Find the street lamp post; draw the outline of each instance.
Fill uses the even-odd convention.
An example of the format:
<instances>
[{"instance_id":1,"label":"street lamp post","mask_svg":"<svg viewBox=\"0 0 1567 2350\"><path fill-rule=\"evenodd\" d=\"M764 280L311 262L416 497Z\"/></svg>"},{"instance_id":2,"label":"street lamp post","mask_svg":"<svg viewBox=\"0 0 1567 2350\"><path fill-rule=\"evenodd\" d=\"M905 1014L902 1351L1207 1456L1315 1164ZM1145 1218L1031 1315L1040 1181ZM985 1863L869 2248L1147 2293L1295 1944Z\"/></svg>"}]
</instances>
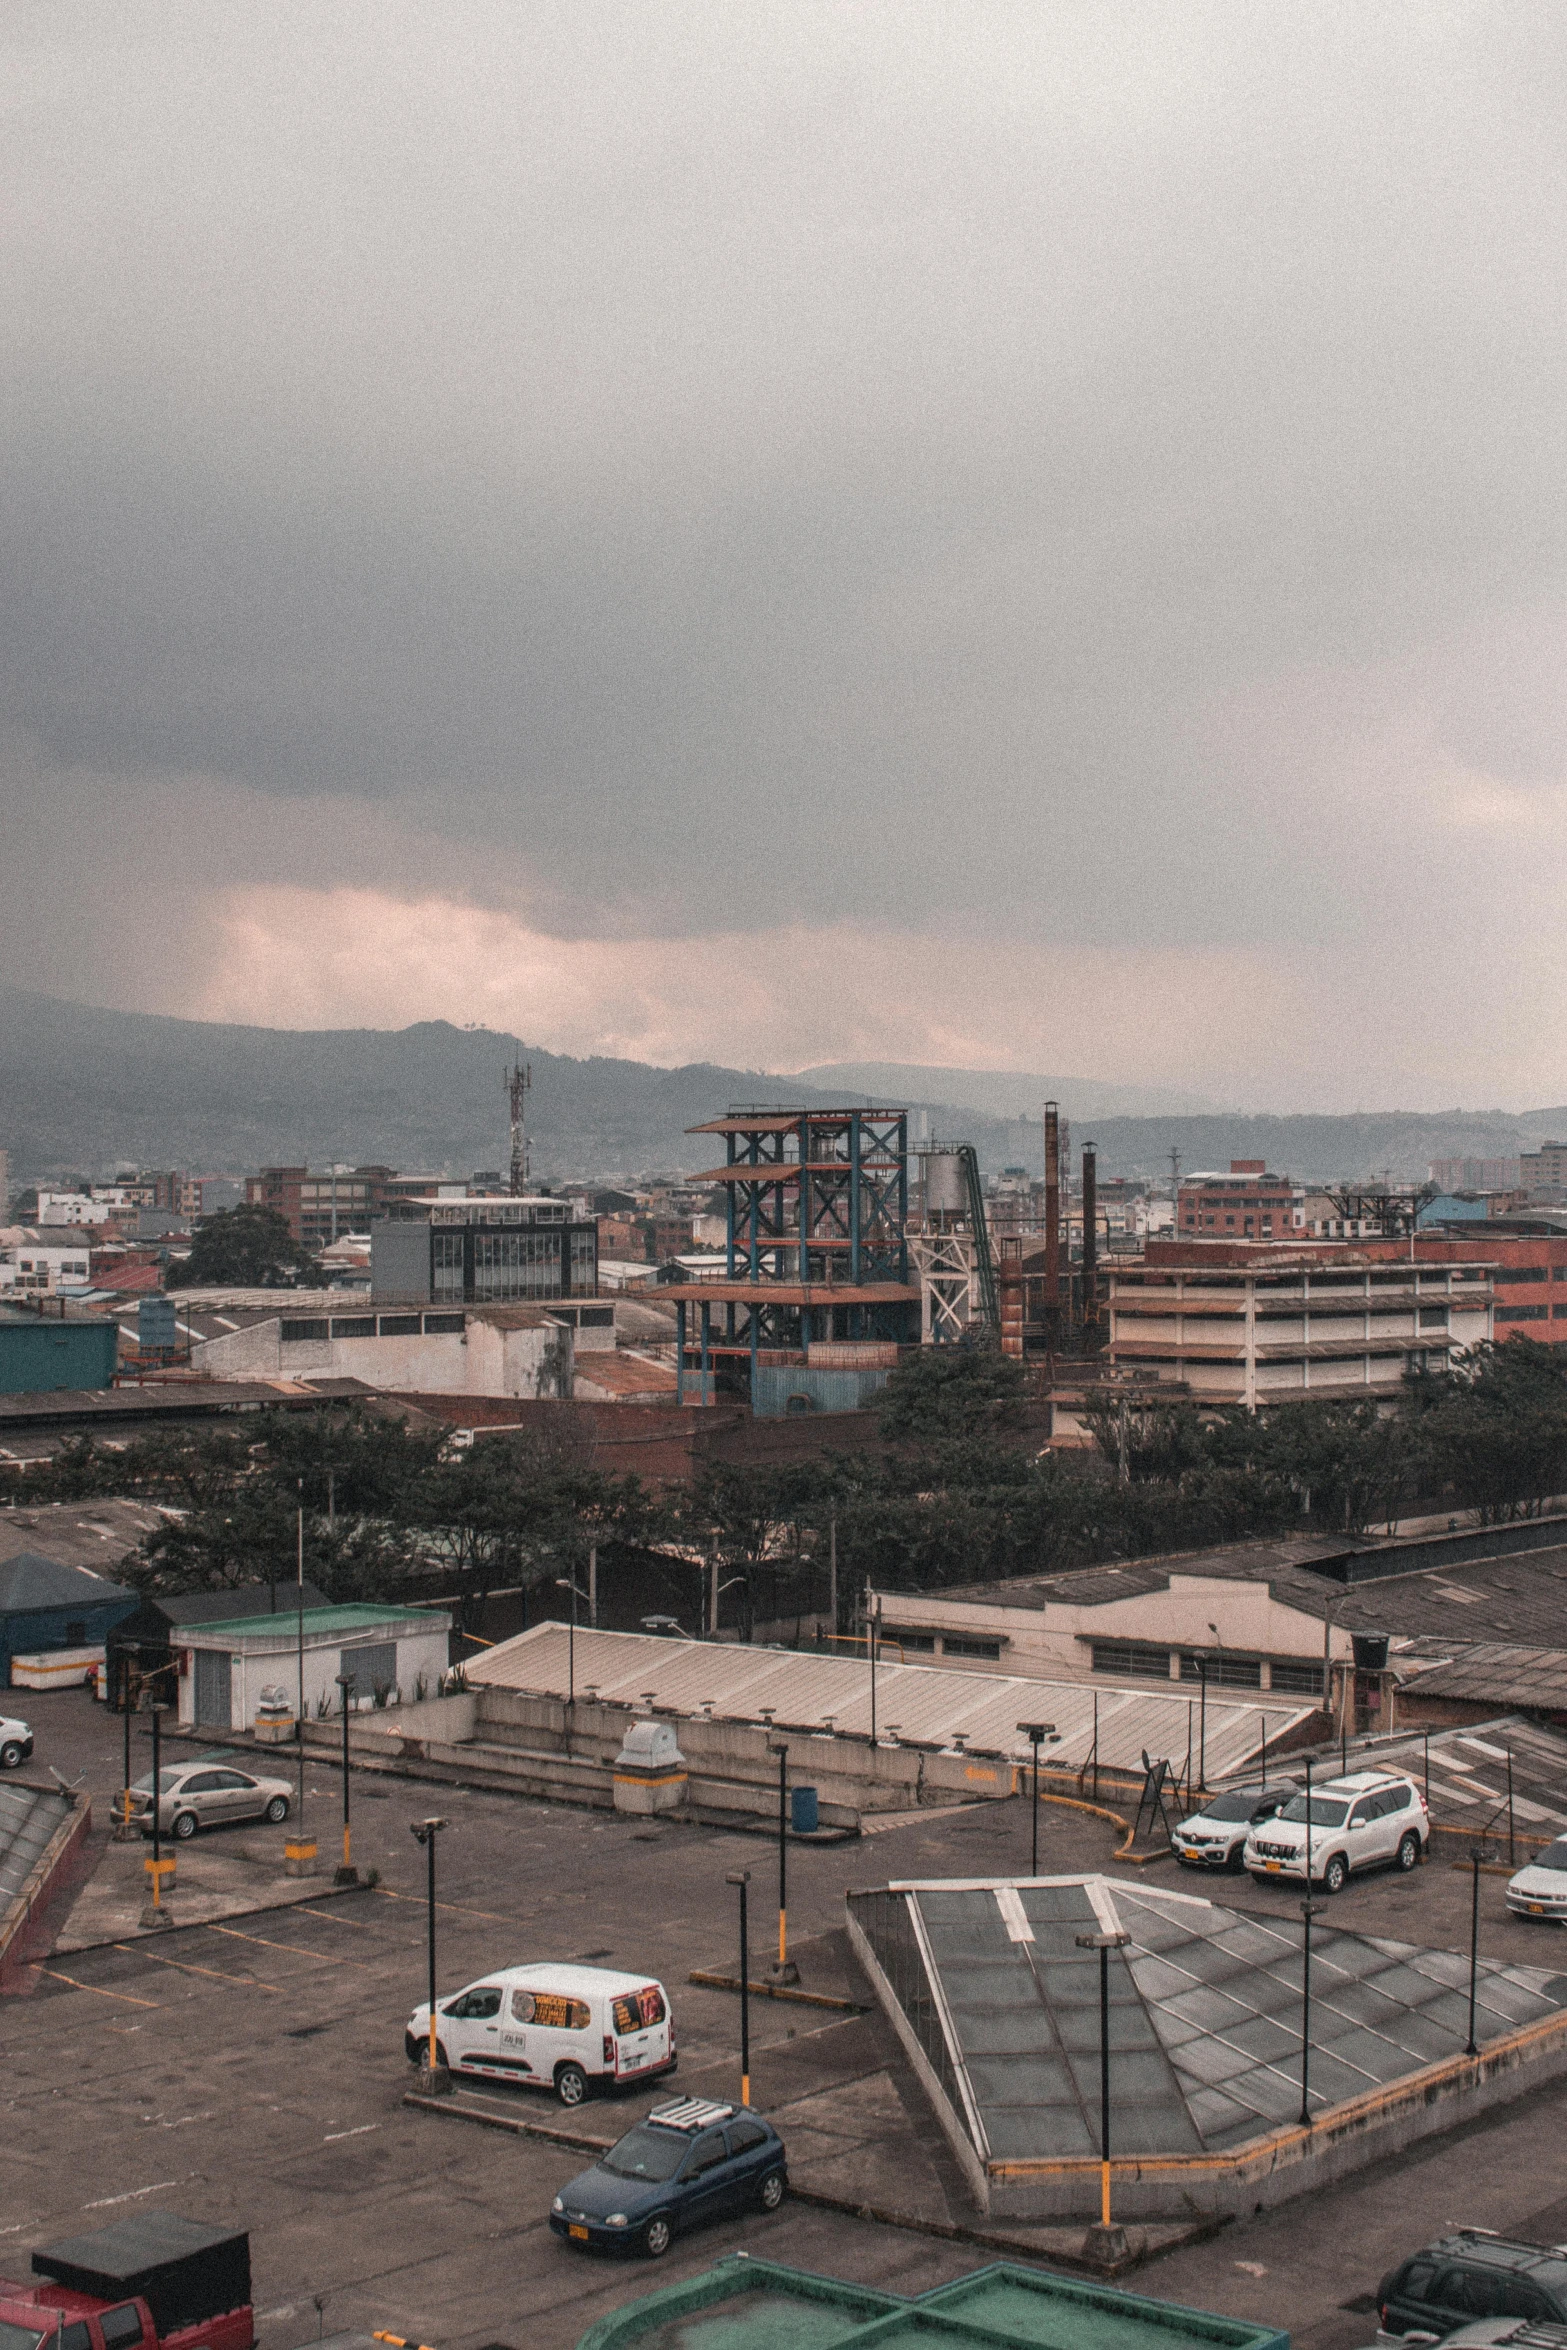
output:
<instances>
[{"instance_id":1,"label":"street lamp post","mask_svg":"<svg viewBox=\"0 0 1567 2350\"><path fill-rule=\"evenodd\" d=\"M568 1626L568 1706L574 1708L575 1694L574 1652L577 1602L580 1592L573 1576L555 1579L555 1587L570 1593L571 1604Z\"/></svg>"},{"instance_id":2,"label":"street lamp post","mask_svg":"<svg viewBox=\"0 0 1567 2350\"><path fill-rule=\"evenodd\" d=\"M772 1975L773 1983L784 1986L798 1984L799 1968L789 1960L787 1946L787 1892L786 1883L787 1861L787 1758L789 1750L786 1741L771 1741L768 1750L777 1757L778 1767L778 1959Z\"/></svg>"},{"instance_id":3,"label":"street lamp post","mask_svg":"<svg viewBox=\"0 0 1567 2350\"><path fill-rule=\"evenodd\" d=\"M870 1670L870 1740L873 1750L877 1744L877 1685L876 1681L877 1643L876 1637L880 1611L880 1597L867 1586L865 1600L867 1646Z\"/></svg>"},{"instance_id":4,"label":"street lamp post","mask_svg":"<svg viewBox=\"0 0 1567 2350\"><path fill-rule=\"evenodd\" d=\"M1053 1726L1049 1724L1019 1722L1016 1729L1029 1740L1032 1751L1032 1784L1031 1877L1038 1877L1039 1787L1040 1747L1043 1741L1051 1732Z\"/></svg>"},{"instance_id":5,"label":"street lamp post","mask_svg":"<svg viewBox=\"0 0 1567 2350\"><path fill-rule=\"evenodd\" d=\"M335 1873L334 1884L340 1888L359 1883L358 1874L351 1861L350 1780L349 1720L350 1700L357 1687L355 1675L339 1673L335 1678L341 1694L342 1741L343 1854L341 1864Z\"/></svg>"},{"instance_id":6,"label":"street lamp post","mask_svg":"<svg viewBox=\"0 0 1567 2350\"><path fill-rule=\"evenodd\" d=\"M1111 2209L1111 2119L1108 1966L1110 1950L1127 1947L1132 1937L1126 1932L1118 1930L1079 1934L1075 1938L1078 1947L1098 1951L1100 1971L1101 2173L1101 2208L1097 2244L1107 2250L1112 2228Z\"/></svg>"},{"instance_id":7,"label":"street lamp post","mask_svg":"<svg viewBox=\"0 0 1567 2350\"><path fill-rule=\"evenodd\" d=\"M143 1929L161 1929L171 1925L172 1921L162 1901L163 1874L176 1866L172 1860L164 1862L161 1847L161 1714L163 1707L156 1685L163 1672L174 1670L173 1662L153 1669L146 1677L151 1686L149 1691L152 1720L152 1792L151 1796L152 1856L144 1865L150 1881L150 1899L143 1909L139 1922Z\"/></svg>"},{"instance_id":8,"label":"street lamp post","mask_svg":"<svg viewBox=\"0 0 1567 2350\"><path fill-rule=\"evenodd\" d=\"M1199 1657L1197 1661L1200 1681L1199 1766L1199 1788L1206 1795L1206 1714L1208 1667L1207 1659Z\"/></svg>"},{"instance_id":9,"label":"street lamp post","mask_svg":"<svg viewBox=\"0 0 1567 2350\"><path fill-rule=\"evenodd\" d=\"M427 1867L427 1967L428 1989L428 2042L425 2061L421 2066L416 2083L417 2093L425 2095L442 2095L450 2093L452 2085L449 2069L438 2057L438 2022L436 1976L436 1838L448 1823L442 1818L428 1818L420 1822L410 1823L410 1831L425 1851Z\"/></svg>"},{"instance_id":10,"label":"street lamp post","mask_svg":"<svg viewBox=\"0 0 1567 2350\"><path fill-rule=\"evenodd\" d=\"M306 1834L306 1752L304 1735L306 1711L305 1680L305 1635L304 1532L303 1479L298 1480L297 1540L296 1551L297 1694L296 1729L298 1775L295 1829L285 1845L285 1873L291 1876L314 1875L316 1864L316 1847Z\"/></svg>"},{"instance_id":11,"label":"street lamp post","mask_svg":"<svg viewBox=\"0 0 1567 2350\"><path fill-rule=\"evenodd\" d=\"M1302 2128L1311 2128L1309 2099L1310 2003L1311 1931L1313 1918L1319 1913L1323 1905L1314 1903L1309 1898L1300 1905L1303 1928L1302 2026L1301 2031L1301 2098L1300 2121Z\"/></svg>"},{"instance_id":12,"label":"street lamp post","mask_svg":"<svg viewBox=\"0 0 1567 2350\"><path fill-rule=\"evenodd\" d=\"M1472 2057L1478 2053L1476 2030L1479 1900L1479 1884L1482 1862L1489 1857L1489 1847L1476 1842L1471 1851L1472 1886L1471 1897L1471 1941L1468 1996L1468 2026L1466 2053Z\"/></svg>"},{"instance_id":13,"label":"street lamp post","mask_svg":"<svg viewBox=\"0 0 1567 2350\"><path fill-rule=\"evenodd\" d=\"M743 2107L749 2107L750 2099L749 2015L749 1963L747 1893L750 1871L731 1871L725 1881L739 1889L740 1992L741 2004L741 2101Z\"/></svg>"}]
</instances>

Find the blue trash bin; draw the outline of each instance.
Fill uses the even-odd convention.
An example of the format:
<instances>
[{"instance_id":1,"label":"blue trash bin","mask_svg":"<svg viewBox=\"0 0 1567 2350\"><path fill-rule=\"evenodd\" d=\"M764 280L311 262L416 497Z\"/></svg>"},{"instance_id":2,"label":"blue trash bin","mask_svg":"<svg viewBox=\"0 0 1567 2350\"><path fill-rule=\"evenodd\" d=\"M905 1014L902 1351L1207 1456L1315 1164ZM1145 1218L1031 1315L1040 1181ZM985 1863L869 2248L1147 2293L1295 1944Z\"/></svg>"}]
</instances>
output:
<instances>
[{"instance_id":1,"label":"blue trash bin","mask_svg":"<svg viewBox=\"0 0 1567 2350\"><path fill-rule=\"evenodd\" d=\"M794 1833L804 1835L815 1834L819 1827L818 1790L813 1786L796 1786L791 1791L791 1825Z\"/></svg>"}]
</instances>

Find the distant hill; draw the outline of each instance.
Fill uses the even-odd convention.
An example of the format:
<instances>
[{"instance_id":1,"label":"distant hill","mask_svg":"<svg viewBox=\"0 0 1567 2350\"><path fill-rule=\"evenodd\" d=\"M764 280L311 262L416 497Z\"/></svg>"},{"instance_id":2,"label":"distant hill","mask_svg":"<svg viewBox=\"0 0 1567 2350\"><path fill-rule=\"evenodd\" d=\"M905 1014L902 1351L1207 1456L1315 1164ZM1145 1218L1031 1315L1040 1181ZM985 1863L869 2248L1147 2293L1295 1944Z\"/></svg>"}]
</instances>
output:
<instances>
[{"instance_id":1,"label":"distant hill","mask_svg":"<svg viewBox=\"0 0 1567 2350\"><path fill-rule=\"evenodd\" d=\"M1188 1092L1154 1087L1120 1086L1078 1077L975 1071L945 1066L870 1062L817 1065L798 1072L799 1080L809 1085L895 1104L912 1101L976 1111L995 1120L1040 1119L1043 1103L1053 1098L1072 1120L1218 1114L1219 1104Z\"/></svg>"},{"instance_id":2,"label":"distant hill","mask_svg":"<svg viewBox=\"0 0 1567 2350\"><path fill-rule=\"evenodd\" d=\"M196 1022L105 1010L0 987L0 1146L10 1150L13 1180L67 1172L105 1173L122 1163L222 1172L273 1163L374 1163L458 1175L503 1164L507 1144L504 1075L515 1053L532 1063L533 1170L542 1180L705 1167L722 1160L722 1149L685 1131L737 1102L843 1103L846 1092L885 1096L927 1113L931 1132L973 1142L987 1171L1012 1163L1042 1169L1041 1079L1017 1077L1026 1119L1000 1094L974 1099L975 1087L995 1082L952 1071L840 1065L787 1077L702 1063L667 1070L628 1060L553 1055L497 1032L428 1021L400 1030L291 1031ZM1251 1155L1298 1177L1424 1176L1431 1157L1507 1155L1567 1126L1567 1107L1528 1113L1369 1113L1346 1117L1251 1117L1230 1113L1112 1115L1115 1087L1055 1081L1077 1145L1095 1139L1104 1173L1167 1177L1172 1147L1188 1171ZM883 1085L895 1073L942 1086ZM952 1080L962 1078L969 1106L951 1103Z\"/></svg>"}]
</instances>

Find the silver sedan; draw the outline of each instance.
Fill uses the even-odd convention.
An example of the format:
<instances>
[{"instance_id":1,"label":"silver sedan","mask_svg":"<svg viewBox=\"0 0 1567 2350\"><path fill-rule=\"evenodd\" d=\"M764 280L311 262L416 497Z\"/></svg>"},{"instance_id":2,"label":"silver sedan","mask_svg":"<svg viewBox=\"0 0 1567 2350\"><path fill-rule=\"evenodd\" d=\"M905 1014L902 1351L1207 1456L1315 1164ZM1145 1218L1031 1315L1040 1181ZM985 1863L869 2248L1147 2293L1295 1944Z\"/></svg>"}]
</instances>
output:
<instances>
[{"instance_id":1,"label":"silver sedan","mask_svg":"<svg viewBox=\"0 0 1567 2350\"><path fill-rule=\"evenodd\" d=\"M184 1841L206 1826L258 1819L278 1825L290 1815L292 1789L289 1782L275 1777L260 1777L229 1765L205 1761L161 1769L158 1806L160 1832ZM132 1785L132 1819L150 1837L153 1826L152 1783L150 1772Z\"/></svg>"}]
</instances>

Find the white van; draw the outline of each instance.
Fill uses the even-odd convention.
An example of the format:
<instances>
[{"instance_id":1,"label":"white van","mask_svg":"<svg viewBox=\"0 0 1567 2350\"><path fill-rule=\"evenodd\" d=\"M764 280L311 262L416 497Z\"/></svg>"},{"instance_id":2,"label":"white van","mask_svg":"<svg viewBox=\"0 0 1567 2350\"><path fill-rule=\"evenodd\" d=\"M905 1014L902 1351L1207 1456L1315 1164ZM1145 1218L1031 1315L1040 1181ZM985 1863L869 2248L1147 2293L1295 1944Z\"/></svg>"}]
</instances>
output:
<instances>
[{"instance_id":1,"label":"white van","mask_svg":"<svg viewBox=\"0 0 1567 2350\"><path fill-rule=\"evenodd\" d=\"M676 2070L675 2027L664 1986L653 1978L588 1966L540 1964L499 1969L438 2003L437 2052L453 2073L552 2089L563 2106L579 2106L593 2083L638 2083ZM408 2061L421 2063L429 2047L429 2004L424 2001L413 2011L404 2034Z\"/></svg>"}]
</instances>

